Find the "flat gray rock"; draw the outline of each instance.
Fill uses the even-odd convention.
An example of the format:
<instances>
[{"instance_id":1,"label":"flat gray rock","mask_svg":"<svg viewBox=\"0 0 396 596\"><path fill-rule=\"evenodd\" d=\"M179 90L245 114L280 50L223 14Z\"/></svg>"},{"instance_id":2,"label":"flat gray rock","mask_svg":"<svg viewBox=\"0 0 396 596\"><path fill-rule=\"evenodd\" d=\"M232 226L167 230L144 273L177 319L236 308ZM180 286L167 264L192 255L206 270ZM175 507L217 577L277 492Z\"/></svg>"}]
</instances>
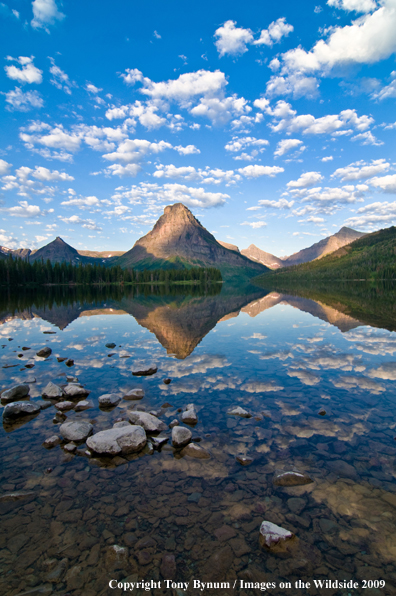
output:
<instances>
[{"instance_id":1,"label":"flat gray rock","mask_svg":"<svg viewBox=\"0 0 396 596\"><path fill-rule=\"evenodd\" d=\"M190 404L186 406L185 412L183 412L181 418L184 423L188 424L193 425L197 424L198 420L194 405L195 404Z\"/></svg>"},{"instance_id":2,"label":"flat gray rock","mask_svg":"<svg viewBox=\"0 0 396 596\"><path fill-rule=\"evenodd\" d=\"M178 448L183 447L191 442L192 434L190 430L184 427L179 426L175 426L172 430L172 443L174 447Z\"/></svg>"},{"instance_id":3,"label":"flat gray rock","mask_svg":"<svg viewBox=\"0 0 396 596\"><path fill-rule=\"evenodd\" d=\"M76 404L75 409L76 412L81 411L88 409L93 406L92 402L88 400L81 400Z\"/></svg>"},{"instance_id":4,"label":"flat gray rock","mask_svg":"<svg viewBox=\"0 0 396 596\"><path fill-rule=\"evenodd\" d=\"M79 385L73 384L68 384L64 389L64 393L66 396L71 398L84 397L88 396L90 393L90 391Z\"/></svg>"},{"instance_id":5,"label":"flat gray rock","mask_svg":"<svg viewBox=\"0 0 396 596\"><path fill-rule=\"evenodd\" d=\"M260 527L260 544L266 548L270 550L294 538L294 534L291 532L271 522L264 520Z\"/></svg>"},{"instance_id":6,"label":"flat gray rock","mask_svg":"<svg viewBox=\"0 0 396 596\"><path fill-rule=\"evenodd\" d=\"M307 474L296 469L291 470L276 470L274 474L273 480L273 484L277 486L295 486L309 484L313 482L313 481Z\"/></svg>"},{"instance_id":7,"label":"flat gray rock","mask_svg":"<svg viewBox=\"0 0 396 596\"><path fill-rule=\"evenodd\" d=\"M22 416L37 414L40 410L40 406L32 402L16 402L8 404L4 407L3 412L3 419L13 419Z\"/></svg>"},{"instance_id":8,"label":"flat gray rock","mask_svg":"<svg viewBox=\"0 0 396 596\"><path fill-rule=\"evenodd\" d=\"M60 397L63 397L64 393L63 389L58 385L52 382L49 382L46 386L42 392L42 396L45 397L52 399L56 399Z\"/></svg>"},{"instance_id":9,"label":"flat gray rock","mask_svg":"<svg viewBox=\"0 0 396 596\"><path fill-rule=\"evenodd\" d=\"M121 400L120 396L116 394L110 393L112 394L105 394L101 396L98 398L99 406L104 407L112 407L117 405Z\"/></svg>"},{"instance_id":10,"label":"flat gray rock","mask_svg":"<svg viewBox=\"0 0 396 596\"><path fill-rule=\"evenodd\" d=\"M62 401L64 402L59 402L55 404L55 408L62 412L70 410L74 408L74 403L70 401Z\"/></svg>"},{"instance_id":11,"label":"flat gray rock","mask_svg":"<svg viewBox=\"0 0 396 596\"><path fill-rule=\"evenodd\" d=\"M69 441L82 441L86 440L88 436L93 432L93 425L86 421L73 421L71 422L66 422L60 426L59 431L63 438Z\"/></svg>"},{"instance_id":12,"label":"flat gray rock","mask_svg":"<svg viewBox=\"0 0 396 596\"><path fill-rule=\"evenodd\" d=\"M48 449L50 449L60 444L61 443L61 439L58 435L54 435L48 438L43 442L43 446L47 448Z\"/></svg>"},{"instance_id":13,"label":"flat gray rock","mask_svg":"<svg viewBox=\"0 0 396 596\"><path fill-rule=\"evenodd\" d=\"M29 395L29 389L30 389L28 384L19 384L21 385L16 385L7 390L4 391L1 396L1 403L6 404L16 401L25 397Z\"/></svg>"},{"instance_id":14,"label":"flat gray rock","mask_svg":"<svg viewBox=\"0 0 396 596\"><path fill-rule=\"evenodd\" d=\"M251 414L240 406L237 406L228 411L228 415L238 416L246 418L250 418L251 416Z\"/></svg>"},{"instance_id":15,"label":"flat gray rock","mask_svg":"<svg viewBox=\"0 0 396 596\"><path fill-rule=\"evenodd\" d=\"M46 358L50 356L52 352L52 349L48 347L45 347L38 351L36 355L43 358Z\"/></svg>"},{"instance_id":16,"label":"flat gray rock","mask_svg":"<svg viewBox=\"0 0 396 596\"><path fill-rule=\"evenodd\" d=\"M150 439L154 449L158 450L161 449L162 446L168 442L169 438L165 436L162 436L158 437L153 437Z\"/></svg>"},{"instance_id":17,"label":"flat gray rock","mask_svg":"<svg viewBox=\"0 0 396 596\"><path fill-rule=\"evenodd\" d=\"M87 445L93 452L104 455L113 455L128 454L140 451L146 445L147 439L144 429L140 426L128 425L128 427L118 427L102 431L87 439Z\"/></svg>"},{"instance_id":18,"label":"flat gray rock","mask_svg":"<svg viewBox=\"0 0 396 596\"><path fill-rule=\"evenodd\" d=\"M189 443L184 447L180 453L184 456L188 456L192 458L199 459L210 459L210 453L206 450L198 445L194 443Z\"/></svg>"},{"instance_id":19,"label":"flat gray rock","mask_svg":"<svg viewBox=\"0 0 396 596\"><path fill-rule=\"evenodd\" d=\"M126 400L141 400L144 396L144 390L142 389L133 389L129 391L122 397Z\"/></svg>"},{"instance_id":20,"label":"flat gray rock","mask_svg":"<svg viewBox=\"0 0 396 596\"><path fill-rule=\"evenodd\" d=\"M156 417L146 412L133 411L128 414L130 422L134 424L142 426L146 432L150 432L153 433L162 431L167 429L167 427L164 422L163 422Z\"/></svg>"}]
</instances>

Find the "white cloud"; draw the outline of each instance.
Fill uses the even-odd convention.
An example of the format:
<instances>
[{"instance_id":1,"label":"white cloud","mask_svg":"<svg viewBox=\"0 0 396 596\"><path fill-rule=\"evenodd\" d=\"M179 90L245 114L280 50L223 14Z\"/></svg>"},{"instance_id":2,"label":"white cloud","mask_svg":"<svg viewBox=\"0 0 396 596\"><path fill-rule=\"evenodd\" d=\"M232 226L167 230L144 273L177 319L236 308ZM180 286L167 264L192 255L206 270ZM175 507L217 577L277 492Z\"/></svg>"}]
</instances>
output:
<instances>
[{"instance_id":1,"label":"white cloud","mask_svg":"<svg viewBox=\"0 0 396 596\"><path fill-rule=\"evenodd\" d=\"M322 158L321 159L322 162L333 161L334 157L333 159L333 156L326 156Z\"/></svg>"},{"instance_id":2,"label":"white cloud","mask_svg":"<svg viewBox=\"0 0 396 596\"><path fill-rule=\"evenodd\" d=\"M249 147L260 148L258 149L261 153L269 145L269 141L265 139L258 139L254 137L240 137L234 136L230 142L225 145L225 150L232 152L238 152L243 150Z\"/></svg>"},{"instance_id":3,"label":"white cloud","mask_svg":"<svg viewBox=\"0 0 396 596\"><path fill-rule=\"evenodd\" d=\"M166 149L171 149L172 145L164 141L160 141L159 143L151 143L150 141L143 139L126 139L125 141L121 142L116 151L111 153L104 154L103 158L109 161L116 162L120 162L126 164L139 162L145 154L152 153L156 154L165 150Z\"/></svg>"},{"instance_id":4,"label":"white cloud","mask_svg":"<svg viewBox=\"0 0 396 596\"><path fill-rule=\"evenodd\" d=\"M129 110L129 106L121 106L119 107L113 107L108 109L105 114L106 118L111 121L111 120L116 119L122 119L126 118L127 115Z\"/></svg>"},{"instance_id":5,"label":"white cloud","mask_svg":"<svg viewBox=\"0 0 396 596\"><path fill-rule=\"evenodd\" d=\"M167 120L157 114L158 108L155 104L144 104L140 101L136 101L132 106L130 106L129 112L130 116L138 119L141 124L149 130L157 128L165 124Z\"/></svg>"},{"instance_id":6,"label":"white cloud","mask_svg":"<svg viewBox=\"0 0 396 596\"><path fill-rule=\"evenodd\" d=\"M154 177L159 178L180 178L191 181L198 180L206 184L217 184L224 183L227 185L233 184L241 180L241 176L232 170L222 170L218 168L212 169L208 167L204 169L197 169L191 166L177 167L172 164L168 165L158 165L156 170L153 174Z\"/></svg>"},{"instance_id":7,"label":"white cloud","mask_svg":"<svg viewBox=\"0 0 396 596\"><path fill-rule=\"evenodd\" d=\"M293 180L288 182L287 185L288 188L306 188L312 186L323 179L323 176L318 172L311 171L313 172L306 172L302 174L298 180Z\"/></svg>"},{"instance_id":8,"label":"white cloud","mask_svg":"<svg viewBox=\"0 0 396 596\"><path fill-rule=\"evenodd\" d=\"M5 94L7 104L6 109L10 111L20 111L24 112L29 111L35 108L42 108L44 104L43 100L40 95L37 91L29 91L24 93L20 88L14 88L16 89Z\"/></svg>"},{"instance_id":9,"label":"white cloud","mask_svg":"<svg viewBox=\"0 0 396 596\"><path fill-rule=\"evenodd\" d=\"M278 201L270 200L261 200L257 203L261 207L266 207L280 209L291 209L295 202L292 200L293 201L288 201L285 199L279 199ZM250 210L251 208L247 209Z\"/></svg>"},{"instance_id":10,"label":"white cloud","mask_svg":"<svg viewBox=\"0 0 396 596\"><path fill-rule=\"evenodd\" d=\"M396 38L394 34L396 27L396 21L395 0L383 0L375 12L367 14L359 18L350 25L331 28L329 36L327 40L320 39L309 52L300 47L291 50L282 55L283 65L282 74L312 73L319 72L326 75L335 67L357 64L372 64L388 58L396 51ZM374 3L344 0L336 4L348 9L356 10L356 6L363 7L373 6Z\"/></svg>"},{"instance_id":11,"label":"white cloud","mask_svg":"<svg viewBox=\"0 0 396 596\"><path fill-rule=\"evenodd\" d=\"M178 153L182 155L199 154L200 150L196 147L193 145L188 145L184 147L180 145L178 146L173 147Z\"/></svg>"},{"instance_id":12,"label":"white cloud","mask_svg":"<svg viewBox=\"0 0 396 596\"><path fill-rule=\"evenodd\" d=\"M76 206L82 209L96 207L100 205L99 199L95 196L90 196L86 197L74 198L61 202L61 205L68 206Z\"/></svg>"},{"instance_id":13,"label":"white cloud","mask_svg":"<svg viewBox=\"0 0 396 596\"><path fill-rule=\"evenodd\" d=\"M32 172L32 176L37 179L41 181L69 181L74 180L74 177L69 175L66 173L55 170L52 171L42 166L38 167L36 166L34 171Z\"/></svg>"},{"instance_id":14,"label":"white cloud","mask_svg":"<svg viewBox=\"0 0 396 596\"><path fill-rule=\"evenodd\" d=\"M357 215L350 218L345 221L345 225L362 229L377 229L382 226L394 225L396 222L396 202L391 203L387 202L376 202L365 206L357 210Z\"/></svg>"},{"instance_id":15,"label":"white cloud","mask_svg":"<svg viewBox=\"0 0 396 596\"><path fill-rule=\"evenodd\" d=\"M134 177L143 169L140 165L136 163L131 163L124 166L117 164L113 164L105 169L107 172L120 177Z\"/></svg>"},{"instance_id":16,"label":"white cloud","mask_svg":"<svg viewBox=\"0 0 396 596\"><path fill-rule=\"evenodd\" d=\"M272 76L266 86L266 93L269 97L273 97L285 95L291 95L296 99L301 97L316 98L318 94L319 83L315 77L309 77L298 74L291 74L287 76Z\"/></svg>"},{"instance_id":17,"label":"white cloud","mask_svg":"<svg viewBox=\"0 0 396 596\"><path fill-rule=\"evenodd\" d=\"M377 3L373 0L328 0L327 3L329 6L345 10L349 12L354 11L361 13L366 13L371 12L377 8Z\"/></svg>"},{"instance_id":18,"label":"white cloud","mask_svg":"<svg viewBox=\"0 0 396 596\"><path fill-rule=\"evenodd\" d=\"M389 175L381 177L375 177L368 181L370 185L374 186L376 188L380 189L386 193L392 193L390 194L396 193L396 174L392 174L394 175Z\"/></svg>"},{"instance_id":19,"label":"white cloud","mask_svg":"<svg viewBox=\"0 0 396 596\"><path fill-rule=\"evenodd\" d=\"M326 188L317 187L309 189L307 188L295 188L290 191L294 198L300 198L307 206L293 210L293 214L301 217L307 214L311 214L322 213L331 214L338 210L343 206L363 201L364 192L369 189L367 185L346 185L338 188L324 187Z\"/></svg>"},{"instance_id":20,"label":"white cloud","mask_svg":"<svg viewBox=\"0 0 396 596\"><path fill-rule=\"evenodd\" d=\"M7 212L9 215L19 217L32 218L37 217L44 214L41 211L39 206L35 205L31 205L26 201L20 201L18 206L16 206L9 208L3 208L0 210Z\"/></svg>"},{"instance_id":21,"label":"white cloud","mask_svg":"<svg viewBox=\"0 0 396 596\"><path fill-rule=\"evenodd\" d=\"M87 83L86 88L87 91L92 94L96 94L95 95L104 90L102 88L98 88L94 85L90 83Z\"/></svg>"},{"instance_id":22,"label":"white cloud","mask_svg":"<svg viewBox=\"0 0 396 596\"><path fill-rule=\"evenodd\" d=\"M70 217L69 218L65 217L58 216L62 221L68 224L76 225L80 225L84 228L91 230L102 231L102 227L101 229L93 220L89 219L85 220L76 215L74 215Z\"/></svg>"},{"instance_id":23,"label":"white cloud","mask_svg":"<svg viewBox=\"0 0 396 596\"><path fill-rule=\"evenodd\" d=\"M290 151L292 149L294 149L302 145L302 141L297 139L284 139L279 142L277 146L275 153L274 151L274 156L278 156L279 157Z\"/></svg>"},{"instance_id":24,"label":"white cloud","mask_svg":"<svg viewBox=\"0 0 396 596\"><path fill-rule=\"evenodd\" d=\"M12 164L10 164L4 160L0 159L0 175L4 175L8 173L8 171Z\"/></svg>"},{"instance_id":25,"label":"white cloud","mask_svg":"<svg viewBox=\"0 0 396 596\"><path fill-rule=\"evenodd\" d=\"M171 204L181 202L192 208L206 208L218 207L224 205L227 199L230 198L228 194L207 192L204 188L195 188L175 183L164 184L163 186L156 184L140 183L142 184L132 186L130 190L126 190L123 186L115 190L119 191L111 197L118 202L124 199L128 199L131 204L139 204L143 202L147 205L151 212L155 210L159 211L163 209L163 204ZM155 223L155 220L151 222L149 223Z\"/></svg>"},{"instance_id":26,"label":"white cloud","mask_svg":"<svg viewBox=\"0 0 396 596\"><path fill-rule=\"evenodd\" d=\"M224 98L212 97L204 97L200 99L200 103L189 111L194 116L199 116L208 118L212 123L217 125L226 123L235 115L240 116L249 113L252 108L247 105L247 101L242 97L237 97L237 95L232 95L234 96Z\"/></svg>"},{"instance_id":27,"label":"white cloud","mask_svg":"<svg viewBox=\"0 0 396 596\"><path fill-rule=\"evenodd\" d=\"M287 23L285 17L281 17L276 21L272 22L266 30L262 30L260 36L258 40L253 41L253 45L266 45L271 47L275 43L279 43L283 37L289 36L287 35L294 30L293 26Z\"/></svg>"},{"instance_id":28,"label":"white cloud","mask_svg":"<svg viewBox=\"0 0 396 596\"><path fill-rule=\"evenodd\" d=\"M16 59L8 56L8 60L17 61L21 66L21 68L18 68L14 65L6 66L4 67L8 78L15 80L22 84L30 84L34 83L38 84L42 83L42 70L41 70L34 66L33 62L34 56L28 57L21 56Z\"/></svg>"},{"instance_id":29,"label":"white cloud","mask_svg":"<svg viewBox=\"0 0 396 596\"><path fill-rule=\"evenodd\" d=\"M371 164L363 162L355 162L343 168L339 168L333 173L331 177L337 177L344 181L366 179L388 170L391 165L384 159L379 159L377 160L372 160Z\"/></svg>"},{"instance_id":30,"label":"white cloud","mask_svg":"<svg viewBox=\"0 0 396 596\"><path fill-rule=\"evenodd\" d=\"M393 80L388 84L390 85L385 86L378 92L373 94L373 98L376 99L382 100L390 98L395 98L396 96L396 71L391 72L391 77Z\"/></svg>"},{"instance_id":31,"label":"white cloud","mask_svg":"<svg viewBox=\"0 0 396 596\"><path fill-rule=\"evenodd\" d=\"M362 145L370 145L379 146L383 145L383 142L378 140L371 132L372 131L366 131L366 132L358 134L352 137L351 140L354 141L356 140L361 142Z\"/></svg>"},{"instance_id":32,"label":"white cloud","mask_svg":"<svg viewBox=\"0 0 396 596\"><path fill-rule=\"evenodd\" d=\"M161 39L161 35L155 30L154 31L154 35L157 39Z\"/></svg>"},{"instance_id":33,"label":"white cloud","mask_svg":"<svg viewBox=\"0 0 396 596\"><path fill-rule=\"evenodd\" d=\"M273 177L279 173L284 172L284 168L279 167L275 166L265 166L254 164L256 165L250 165L243 168L238 169L238 172L242 175L248 178L256 178L264 175L266 176Z\"/></svg>"},{"instance_id":34,"label":"white cloud","mask_svg":"<svg viewBox=\"0 0 396 596\"><path fill-rule=\"evenodd\" d=\"M48 26L56 23L56 21L60 21L64 19L65 15L59 11L57 6L54 0L35 0L32 2L32 6L34 18L31 22L32 27L37 28L44 28L48 33Z\"/></svg>"},{"instance_id":35,"label":"white cloud","mask_svg":"<svg viewBox=\"0 0 396 596\"><path fill-rule=\"evenodd\" d=\"M242 223L239 225L245 226L249 226L253 228L254 229L259 229L267 225L265 222L261 221L251 222L246 222L246 221Z\"/></svg>"},{"instance_id":36,"label":"white cloud","mask_svg":"<svg viewBox=\"0 0 396 596\"><path fill-rule=\"evenodd\" d=\"M76 86L76 84L70 81L68 75L57 66L53 58L50 58L52 65L50 69L50 73L52 74L52 78L50 81L54 86L70 95L71 93L71 87Z\"/></svg>"},{"instance_id":37,"label":"white cloud","mask_svg":"<svg viewBox=\"0 0 396 596\"><path fill-rule=\"evenodd\" d=\"M216 30L214 35L217 39L215 44L220 56L221 57L227 54L234 56L241 55L247 51L246 44L253 42L253 35L251 29L235 28L236 22L229 20L224 23L225 24Z\"/></svg>"}]
</instances>

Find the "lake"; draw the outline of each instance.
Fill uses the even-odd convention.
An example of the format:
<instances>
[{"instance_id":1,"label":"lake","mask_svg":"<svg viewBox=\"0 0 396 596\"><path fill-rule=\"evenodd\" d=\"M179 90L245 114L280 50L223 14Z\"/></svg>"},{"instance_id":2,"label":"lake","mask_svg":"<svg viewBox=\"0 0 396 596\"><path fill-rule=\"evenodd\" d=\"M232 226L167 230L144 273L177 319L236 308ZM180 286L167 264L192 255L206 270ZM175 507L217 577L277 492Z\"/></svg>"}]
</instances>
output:
<instances>
[{"instance_id":1,"label":"lake","mask_svg":"<svg viewBox=\"0 0 396 596\"><path fill-rule=\"evenodd\" d=\"M39 414L3 422L0 432L1 465L0 481L0 593L6 595L49 594L94 596L127 593L108 581L149 582L131 593L145 594L275 594L394 595L396 591L396 422L395 418L396 342L393 289L352 286L326 300L325 292L290 292L222 285L207 293L192 287L73 290L60 289L4 295L0 300L0 390L22 383L30 384L30 402L43 405ZM149 445L139 454L98 458L82 442L73 453L65 449L66 441L49 450L42 444L66 421L89 421L95 434L127 419L130 412L153 412L165 423L168 442L158 450ZM50 381L65 388L68 378L89 390L89 409L59 413L53 400L42 401L42 391ZM295 534L294 547L286 554L269 551L259 545L260 523L265 519ZM192 430L193 445L201 447L201 459L172 448L169 424L175 420ZM312 483L295 486L274 485L275 474L295 470L310 476ZM165 579L181 582L229 582L231 588L206 589L164 586ZM194 404L199 422L194 427L181 423L181 415L188 404ZM355 587L317 589L311 581L336 581L355 582ZM122 398L114 408L99 408L98 397L112 392ZM156 374L134 377L131 371L157 366ZM143 399L123 399L132 389L144 389ZM45 359L36 354L46 346L53 352ZM239 406L251 417L228 414ZM295 588L297 581L311 582L311 588Z\"/></svg>"}]
</instances>

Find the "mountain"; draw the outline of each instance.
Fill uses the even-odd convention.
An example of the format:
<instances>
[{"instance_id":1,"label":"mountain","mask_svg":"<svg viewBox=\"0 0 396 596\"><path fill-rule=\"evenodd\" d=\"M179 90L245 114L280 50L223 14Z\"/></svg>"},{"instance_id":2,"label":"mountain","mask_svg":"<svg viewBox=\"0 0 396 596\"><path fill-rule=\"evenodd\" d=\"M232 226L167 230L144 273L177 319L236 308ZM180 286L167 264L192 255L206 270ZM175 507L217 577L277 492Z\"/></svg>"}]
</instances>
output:
<instances>
[{"instance_id":1,"label":"mountain","mask_svg":"<svg viewBox=\"0 0 396 596\"><path fill-rule=\"evenodd\" d=\"M253 244L251 244L248 248L241 251L241 254L247 257L252 260L260 263L272 269L277 269L284 266L284 262L279 258L271 254L260 249Z\"/></svg>"},{"instance_id":2,"label":"mountain","mask_svg":"<svg viewBox=\"0 0 396 596\"><path fill-rule=\"evenodd\" d=\"M226 248L235 252L240 253L238 246L218 240L217 242L222 246Z\"/></svg>"},{"instance_id":3,"label":"mountain","mask_svg":"<svg viewBox=\"0 0 396 596\"><path fill-rule=\"evenodd\" d=\"M126 252L124 251L97 251L81 250L77 250L78 254L84 256L94 258L107 259L121 256Z\"/></svg>"},{"instance_id":4,"label":"mountain","mask_svg":"<svg viewBox=\"0 0 396 596\"><path fill-rule=\"evenodd\" d=\"M43 259L44 263L49 259L53 263L72 262L73 265L77 265L81 262L83 263L90 262L90 259L82 256L71 246L65 242L58 236L55 240L36 251L30 255L29 260L31 262Z\"/></svg>"},{"instance_id":5,"label":"mountain","mask_svg":"<svg viewBox=\"0 0 396 596\"><path fill-rule=\"evenodd\" d=\"M163 268L180 268L196 266L214 267L220 269L223 279L228 278L243 277L248 278L268 270L262 265L251 261L244 256L226 248L216 241L213 235L209 233L183 204L179 203L165 207L163 215L159 218L151 232L139 239L131 249L116 260L115 264L124 268L131 267L137 270Z\"/></svg>"},{"instance_id":6,"label":"mountain","mask_svg":"<svg viewBox=\"0 0 396 596\"><path fill-rule=\"evenodd\" d=\"M316 283L320 281L329 282L333 281L339 283L343 280L353 280L357 281L372 280L396 280L396 227L390 227L364 236L322 258L290 267L286 267L255 279L255 283L261 285L284 289L290 284L305 284L312 281Z\"/></svg>"},{"instance_id":7,"label":"mountain","mask_svg":"<svg viewBox=\"0 0 396 596\"><path fill-rule=\"evenodd\" d=\"M347 227L342 227L337 233L324 239L319 242L288 257L283 260L283 266L289 266L296 265L322 258L322 257L339 249L364 236L364 234Z\"/></svg>"},{"instance_id":8,"label":"mountain","mask_svg":"<svg viewBox=\"0 0 396 596\"><path fill-rule=\"evenodd\" d=\"M26 249L21 248L12 251L12 256L16 258L28 259L32 253L31 249L25 248Z\"/></svg>"}]
</instances>

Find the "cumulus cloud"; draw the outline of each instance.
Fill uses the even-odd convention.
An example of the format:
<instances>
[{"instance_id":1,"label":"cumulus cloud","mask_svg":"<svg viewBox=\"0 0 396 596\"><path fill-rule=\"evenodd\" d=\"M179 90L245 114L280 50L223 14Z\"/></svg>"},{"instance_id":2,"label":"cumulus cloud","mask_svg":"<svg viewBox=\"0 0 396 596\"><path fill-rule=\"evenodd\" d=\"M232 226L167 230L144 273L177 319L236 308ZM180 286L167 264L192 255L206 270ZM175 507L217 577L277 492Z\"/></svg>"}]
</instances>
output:
<instances>
[{"instance_id":1,"label":"cumulus cloud","mask_svg":"<svg viewBox=\"0 0 396 596\"><path fill-rule=\"evenodd\" d=\"M396 97L396 71L392 71L391 76L392 80L389 84L385 86L379 91L374 93L373 96L374 99L383 100Z\"/></svg>"},{"instance_id":2,"label":"cumulus cloud","mask_svg":"<svg viewBox=\"0 0 396 596\"><path fill-rule=\"evenodd\" d=\"M165 204L171 204L181 202L192 208L210 208L223 206L228 198L230 198L228 194L209 192L202 188L189 187L185 185L174 183L165 184L163 185L142 183L139 185L134 185L128 190L123 187L116 189L118 191L112 197L116 202L126 198L132 204L138 204L144 201L150 209L156 209L161 208Z\"/></svg>"},{"instance_id":3,"label":"cumulus cloud","mask_svg":"<svg viewBox=\"0 0 396 596\"><path fill-rule=\"evenodd\" d=\"M205 97L201 98L199 104L192 108L189 112L194 116L199 116L208 118L213 124L217 125L224 124L236 115L241 116L249 113L252 109L244 98L233 95L233 96L224 98L214 97Z\"/></svg>"},{"instance_id":4,"label":"cumulus cloud","mask_svg":"<svg viewBox=\"0 0 396 596\"><path fill-rule=\"evenodd\" d=\"M311 98L312 99L317 97L319 85L318 81L315 77L298 74L291 74L287 76L272 76L266 86L266 95L272 97L288 95L292 95L296 99L303 97Z\"/></svg>"},{"instance_id":5,"label":"cumulus cloud","mask_svg":"<svg viewBox=\"0 0 396 596\"><path fill-rule=\"evenodd\" d=\"M1 211L7 212L11 216L29 218L34 218L40 216L44 214L40 209L40 207L36 205L31 205L26 201L20 201L18 205L10 208L1 208Z\"/></svg>"},{"instance_id":6,"label":"cumulus cloud","mask_svg":"<svg viewBox=\"0 0 396 596\"><path fill-rule=\"evenodd\" d=\"M331 214L337 211L343 206L363 201L364 192L369 189L367 185L344 185L346 186L334 188L328 187L323 188L319 187L311 188L295 188L290 190L294 198L300 198L302 202L307 204L307 206L293 210L293 215L303 216L310 213L322 213Z\"/></svg>"},{"instance_id":7,"label":"cumulus cloud","mask_svg":"<svg viewBox=\"0 0 396 596\"><path fill-rule=\"evenodd\" d=\"M116 151L109 153L103 155L103 158L109 161L116 162L120 162L124 164L140 162L142 158L145 154L151 153L157 154L167 149L171 149L172 145L164 141L160 141L159 143L151 142L145 139L126 139L125 141L121 142Z\"/></svg>"},{"instance_id":8,"label":"cumulus cloud","mask_svg":"<svg viewBox=\"0 0 396 596\"><path fill-rule=\"evenodd\" d=\"M53 24L64 19L65 15L59 11L57 5L54 0L33 0L32 5L34 19L31 22L32 27L37 28L44 28L49 34L48 26Z\"/></svg>"},{"instance_id":9,"label":"cumulus cloud","mask_svg":"<svg viewBox=\"0 0 396 596\"><path fill-rule=\"evenodd\" d=\"M301 175L299 179L290 181L286 184L288 188L306 188L314 185L323 179L323 176L318 172L311 171L313 172L306 172Z\"/></svg>"},{"instance_id":10,"label":"cumulus cloud","mask_svg":"<svg viewBox=\"0 0 396 596\"><path fill-rule=\"evenodd\" d=\"M0 159L0 175L4 175L8 173L8 171L12 164L10 164L4 160L2 159Z\"/></svg>"},{"instance_id":11,"label":"cumulus cloud","mask_svg":"<svg viewBox=\"0 0 396 596\"><path fill-rule=\"evenodd\" d=\"M374 202L363 207L357 210L356 215L344 221L346 226L362 228L363 229L377 229L381 226L385 226L394 225L396 222L396 202L391 203L387 202Z\"/></svg>"},{"instance_id":12,"label":"cumulus cloud","mask_svg":"<svg viewBox=\"0 0 396 596\"><path fill-rule=\"evenodd\" d=\"M70 181L74 180L74 177L66 173L55 170L52 171L44 167L40 166L40 167L36 166L34 171L32 171L32 176L38 180L43 181Z\"/></svg>"},{"instance_id":13,"label":"cumulus cloud","mask_svg":"<svg viewBox=\"0 0 396 596\"><path fill-rule=\"evenodd\" d=\"M375 177L369 180L369 184L381 190L386 193L392 193L390 194L396 193L396 174L392 174L394 175L389 175L381 177Z\"/></svg>"},{"instance_id":14,"label":"cumulus cloud","mask_svg":"<svg viewBox=\"0 0 396 596\"><path fill-rule=\"evenodd\" d=\"M287 36L294 30L293 26L287 23L285 17L281 17L276 21L272 22L266 30L262 30L259 39L254 41L252 45L264 45L272 47L273 43L279 43L283 37Z\"/></svg>"},{"instance_id":15,"label":"cumulus cloud","mask_svg":"<svg viewBox=\"0 0 396 596\"><path fill-rule=\"evenodd\" d=\"M68 224L75 225L80 225L84 228L91 230L100 231L102 231L102 228L97 225L93 220L89 219L81 219L78 215L74 215L68 218L66 217L58 216L62 221Z\"/></svg>"},{"instance_id":16,"label":"cumulus cloud","mask_svg":"<svg viewBox=\"0 0 396 596\"><path fill-rule=\"evenodd\" d=\"M191 144L184 147L180 145L178 146L173 147L178 153L182 155L199 154L200 150L195 146Z\"/></svg>"},{"instance_id":17,"label":"cumulus cloud","mask_svg":"<svg viewBox=\"0 0 396 596\"><path fill-rule=\"evenodd\" d=\"M36 108L38 109L43 107L44 103L43 99L37 91L31 91L23 92L18 86L15 90L5 93L5 100L7 104L6 109L9 111L17 111L26 112Z\"/></svg>"},{"instance_id":18,"label":"cumulus cloud","mask_svg":"<svg viewBox=\"0 0 396 596\"><path fill-rule=\"evenodd\" d=\"M250 165L243 168L239 168L238 171L240 174L248 178L256 178L264 175L266 176L273 177L279 173L284 172L284 168L279 167L275 166L265 166L254 164L256 165Z\"/></svg>"},{"instance_id":19,"label":"cumulus cloud","mask_svg":"<svg viewBox=\"0 0 396 596\"><path fill-rule=\"evenodd\" d=\"M21 84L31 84L35 83L38 84L42 83L42 70L41 70L34 66L33 62L34 56L28 57L21 56L18 58L13 58L9 56L6 58L10 61L16 61L21 65L21 69L14 65L8 65L4 67L6 72L7 77L16 81Z\"/></svg>"},{"instance_id":20,"label":"cumulus cloud","mask_svg":"<svg viewBox=\"0 0 396 596\"><path fill-rule=\"evenodd\" d=\"M61 202L61 205L66 206L76 206L82 209L97 207L101 204L99 200L96 196L87 196L89 197L71 198L66 201Z\"/></svg>"},{"instance_id":21,"label":"cumulus cloud","mask_svg":"<svg viewBox=\"0 0 396 596\"><path fill-rule=\"evenodd\" d=\"M371 12L377 8L377 3L373 0L328 0L327 3L329 6L348 11L355 11L359 13L366 13Z\"/></svg>"},{"instance_id":22,"label":"cumulus cloud","mask_svg":"<svg viewBox=\"0 0 396 596\"><path fill-rule=\"evenodd\" d=\"M125 166L118 164L113 164L105 169L107 173L121 177L135 177L142 169L141 165L136 163L130 163Z\"/></svg>"},{"instance_id":23,"label":"cumulus cloud","mask_svg":"<svg viewBox=\"0 0 396 596\"><path fill-rule=\"evenodd\" d=\"M333 173L331 177L337 177L344 181L366 179L388 170L391 165L384 159L379 159L377 160L372 160L371 164L362 161L353 163L343 168L339 168Z\"/></svg>"},{"instance_id":24,"label":"cumulus cloud","mask_svg":"<svg viewBox=\"0 0 396 596\"><path fill-rule=\"evenodd\" d=\"M279 209L291 209L295 202L292 200L293 201L288 201L285 199L279 199L278 201L272 200L260 200L257 204L261 207L265 207ZM248 210L252 209L253 208L248 208Z\"/></svg>"},{"instance_id":25,"label":"cumulus cloud","mask_svg":"<svg viewBox=\"0 0 396 596\"><path fill-rule=\"evenodd\" d=\"M301 146L302 145L302 141L297 139L284 139L279 142L277 146L275 153L274 151L274 156L278 157L282 156L291 150Z\"/></svg>"},{"instance_id":26,"label":"cumulus cloud","mask_svg":"<svg viewBox=\"0 0 396 596\"><path fill-rule=\"evenodd\" d=\"M249 147L253 147L260 152L264 151L267 146L269 145L269 141L265 139L258 139L254 137L240 137L234 136L230 142L225 145L226 151L233 152L237 152L242 151Z\"/></svg>"},{"instance_id":27,"label":"cumulus cloud","mask_svg":"<svg viewBox=\"0 0 396 596\"><path fill-rule=\"evenodd\" d=\"M215 44L220 56L221 57L227 54L233 56L241 55L247 51L246 44L253 42L253 35L251 29L236 28L236 22L229 20L224 23L225 24L216 30L214 35L217 39Z\"/></svg>"}]
</instances>

